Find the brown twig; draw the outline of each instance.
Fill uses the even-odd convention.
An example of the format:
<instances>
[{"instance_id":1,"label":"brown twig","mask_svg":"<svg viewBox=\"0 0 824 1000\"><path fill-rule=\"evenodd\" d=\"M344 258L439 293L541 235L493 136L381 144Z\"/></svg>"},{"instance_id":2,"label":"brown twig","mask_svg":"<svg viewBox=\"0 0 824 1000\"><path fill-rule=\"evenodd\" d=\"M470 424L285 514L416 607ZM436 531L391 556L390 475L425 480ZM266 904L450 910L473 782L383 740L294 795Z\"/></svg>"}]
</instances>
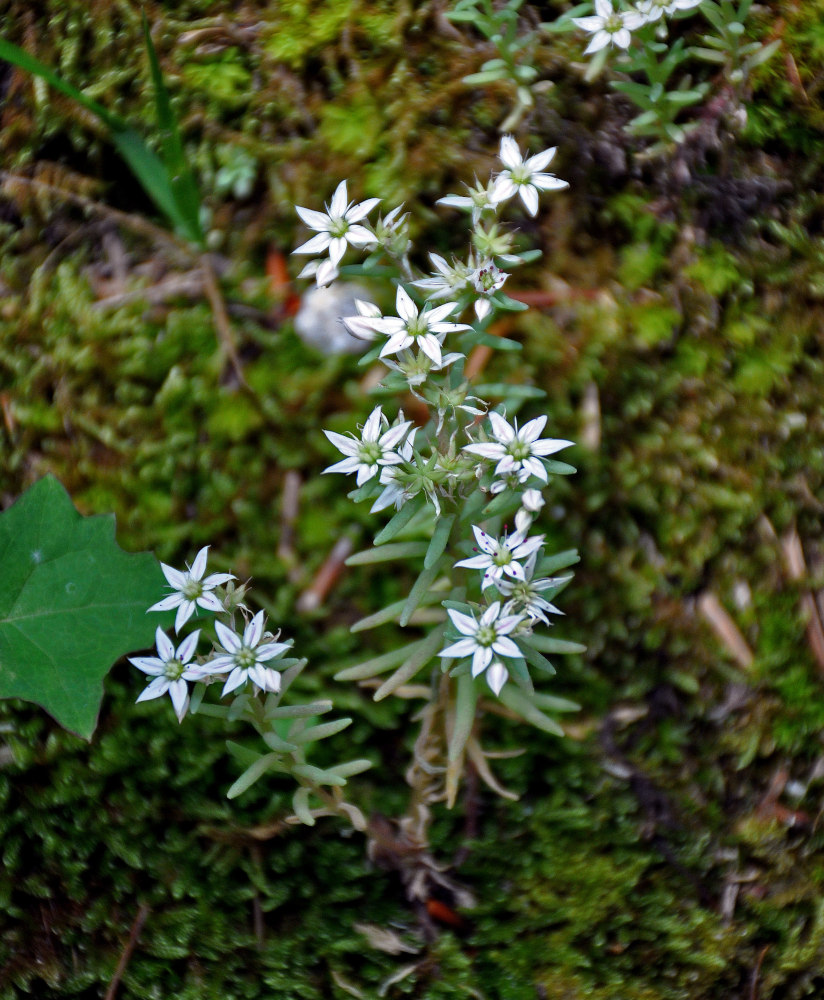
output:
<instances>
[{"instance_id":1,"label":"brown twig","mask_svg":"<svg viewBox=\"0 0 824 1000\"><path fill-rule=\"evenodd\" d=\"M211 260L205 253L201 258L201 267L203 278L205 294L211 306L215 327L219 342L241 386L248 388L238 354L234 332L222 293L219 286Z\"/></svg>"},{"instance_id":2,"label":"brown twig","mask_svg":"<svg viewBox=\"0 0 824 1000\"><path fill-rule=\"evenodd\" d=\"M277 549L277 556L291 571L296 568L297 558L294 546L295 526L299 511L299 499L302 480L299 473L295 470L288 470L284 477L281 506L280 533Z\"/></svg>"},{"instance_id":3,"label":"brown twig","mask_svg":"<svg viewBox=\"0 0 824 1000\"><path fill-rule=\"evenodd\" d=\"M752 651L735 623L723 606L715 594L708 590L702 593L698 599L698 609L732 657L740 666L747 670L751 668L754 658Z\"/></svg>"},{"instance_id":4,"label":"brown twig","mask_svg":"<svg viewBox=\"0 0 824 1000\"><path fill-rule=\"evenodd\" d=\"M353 541L347 536L343 536L337 541L329 555L318 571L310 586L299 596L296 605L298 611L304 613L315 610L321 605L342 571L346 560L353 550Z\"/></svg>"},{"instance_id":5,"label":"brown twig","mask_svg":"<svg viewBox=\"0 0 824 1000\"><path fill-rule=\"evenodd\" d=\"M801 605L806 619L806 631L809 644L820 670L824 673L824 630L816 602L810 590L803 588L800 592ZM794 527L781 538L781 547L786 573L792 583L799 583L807 577L807 569L800 540Z\"/></svg>"},{"instance_id":6,"label":"brown twig","mask_svg":"<svg viewBox=\"0 0 824 1000\"><path fill-rule=\"evenodd\" d=\"M105 995L104 1000L114 1000L120 983L136 946L141 932L150 911L150 905L142 902L131 928L128 941L121 954L116 970Z\"/></svg>"},{"instance_id":7,"label":"brown twig","mask_svg":"<svg viewBox=\"0 0 824 1000\"><path fill-rule=\"evenodd\" d=\"M762 964L765 956L769 949L769 945L765 945L761 950L758 956L751 983L749 995L749 1000L758 1000L758 981Z\"/></svg>"}]
</instances>

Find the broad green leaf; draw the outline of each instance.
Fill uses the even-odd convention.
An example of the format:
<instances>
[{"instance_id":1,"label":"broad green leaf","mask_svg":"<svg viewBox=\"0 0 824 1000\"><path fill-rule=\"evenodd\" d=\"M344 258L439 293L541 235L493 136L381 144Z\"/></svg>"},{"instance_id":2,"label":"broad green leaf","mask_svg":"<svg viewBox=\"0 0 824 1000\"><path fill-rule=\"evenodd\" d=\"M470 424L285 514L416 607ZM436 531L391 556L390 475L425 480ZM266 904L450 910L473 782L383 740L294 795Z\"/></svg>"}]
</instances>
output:
<instances>
[{"instance_id":1,"label":"broad green leaf","mask_svg":"<svg viewBox=\"0 0 824 1000\"><path fill-rule=\"evenodd\" d=\"M156 627L169 621L169 615L146 615L147 608L162 596L165 583L159 564L149 553L127 554L116 545L114 515L82 518L59 482L49 475L32 486L13 506L0 515L0 557L4 569L0 581L0 698L19 698L39 704L65 728L88 739L94 730L103 693L102 678L122 655L153 646Z\"/></svg>"}]
</instances>

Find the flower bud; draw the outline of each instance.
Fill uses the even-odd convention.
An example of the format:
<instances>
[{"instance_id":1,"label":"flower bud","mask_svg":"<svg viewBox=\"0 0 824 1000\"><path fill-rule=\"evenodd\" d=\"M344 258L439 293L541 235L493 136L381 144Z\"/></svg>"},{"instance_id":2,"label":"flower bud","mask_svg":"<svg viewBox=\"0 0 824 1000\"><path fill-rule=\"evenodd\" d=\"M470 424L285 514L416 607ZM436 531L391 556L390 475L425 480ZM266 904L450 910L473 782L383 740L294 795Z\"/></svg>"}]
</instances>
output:
<instances>
[{"instance_id":1,"label":"flower bud","mask_svg":"<svg viewBox=\"0 0 824 1000\"><path fill-rule=\"evenodd\" d=\"M533 488L525 491L522 496L521 501L522 507L527 511L536 515L541 510L545 502L540 491Z\"/></svg>"}]
</instances>

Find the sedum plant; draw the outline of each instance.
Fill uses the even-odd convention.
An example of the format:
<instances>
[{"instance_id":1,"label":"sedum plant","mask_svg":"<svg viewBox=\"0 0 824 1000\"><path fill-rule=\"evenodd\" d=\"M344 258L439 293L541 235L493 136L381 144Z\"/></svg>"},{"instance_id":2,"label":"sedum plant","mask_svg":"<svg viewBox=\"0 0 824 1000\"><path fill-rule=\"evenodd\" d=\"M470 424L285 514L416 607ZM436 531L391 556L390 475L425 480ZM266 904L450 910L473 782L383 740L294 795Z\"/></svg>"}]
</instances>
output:
<instances>
[{"instance_id":1,"label":"sedum plant","mask_svg":"<svg viewBox=\"0 0 824 1000\"><path fill-rule=\"evenodd\" d=\"M526 156L511 135L500 143L500 169L486 182L440 199L444 210L462 215L468 222L468 247L459 259L430 253L431 273L415 270L403 205L378 215L379 198L352 204L342 180L325 210L299 206L298 213L313 235L294 252L312 258L302 272L320 286L337 281L347 255L359 252L364 259L347 272L390 283L377 304L361 298L342 320L351 334L370 345L361 362L384 367L379 401L361 427L346 434L324 431L336 457L324 473L350 478L352 501L368 504L377 521L373 546L348 558L350 566L407 564L414 580L403 600L373 612L351 627L356 633L394 623L404 636L394 649L338 669L337 681L362 685L379 701L389 696L422 703L414 717L420 724L406 778L410 788L409 808L398 823L414 860L400 865L410 899L425 900L432 885L455 887L426 851L432 805L454 806L468 766L504 798L517 797L499 783L490 766L489 718L504 715L561 737L557 716L577 705L540 688L556 674L548 655L580 652L583 646L549 635L559 593L568 582L576 552L550 553L536 524L551 477L576 471L556 456L573 443L550 435L545 415L519 421L516 412L524 400L544 395L533 387L477 382L470 375L469 358L478 347L515 351L520 344L496 335L490 324L502 313L526 308L503 291L512 271L539 253L521 245L505 214L514 203L536 216L541 195L569 186L549 171L555 148ZM99 682L112 660L154 637L154 651L128 657L147 682L137 701L169 701L179 722L195 712L256 733L256 746L227 741L240 773L227 792L233 799L267 776L290 781L293 785L291 822L313 825L319 816L334 816L364 834L378 853L386 821L366 818L348 781L371 765L363 758L319 764L315 746L350 726L352 719L334 717L331 699L300 700L293 685L307 664L251 604L248 587L228 572L208 572L208 545L183 570L114 549L109 520L80 517L57 482L45 479L0 519L0 540L21 565L6 584L0 636L16 672L0 671L0 697L22 696L37 701L77 732L90 736L102 692ZM63 630L75 656L55 669L28 661L56 627ZM84 712L66 713L64 691L73 691ZM411 397L417 418L404 415Z\"/></svg>"},{"instance_id":2,"label":"sedum plant","mask_svg":"<svg viewBox=\"0 0 824 1000\"><path fill-rule=\"evenodd\" d=\"M766 43L746 39L746 21L754 4L748 0L639 0L595 0L576 4L536 29L537 13L529 18L521 0L496 5L486 0L457 0L447 16L452 21L472 26L496 49L497 55L483 64L480 71L463 79L473 87L503 81L515 87L516 103L501 129L513 128L534 103L535 94L551 89L551 81L538 81L539 71L533 63L540 34L579 32L587 38L582 54L591 57L583 76L591 82L609 66L617 75L610 83L636 106L637 113L625 126L627 133L649 141L643 155L653 157L675 149L699 126L696 120L684 121L684 110L702 104L715 87L735 102L727 117L735 128L743 116L738 112L745 95L747 78L753 69L770 58L780 46L779 39ZM682 37L671 43L670 29L678 19L701 13L712 30L701 35L701 45L687 45ZM684 66L697 68L701 60L721 67L721 81L696 80L696 71L677 76L674 71Z\"/></svg>"},{"instance_id":3,"label":"sedum plant","mask_svg":"<svg viewBox=\"0 0 824 1000\"><path fill-rule=\"evenodd\" d=\"M297 211L313 235L294 252L312 258L301 273L321 286L337 280L347 255L358 251L365 259L347 272L390 280L390 309L356 299L356 313L341 318L350 333L371 345L362 361L385 367L379 402L361 427L347 434L324 431L338 458L324 472L353 478L352 501L369 504L379 523L372 547L349 557L350 566L408 563L414 579L407 596L354 624L355 633L395 623L406 637L390 652L342 667L335 679L370 689L377 701L391 696L420 702L421 728L407 776L412 792L404 829L421 851L426 848L430 808L437 801L452 807L469 764L500 795L516 797L493 776L484 742L484 719L491 714L515 717L552 735L564 735L556 716L577 706L536 686L556 673L547 655L577 652L584 647L547 634L552 618L562 613L553 601L571 578L565 570L577 560L576 552L549 553L535 524L550 477L575 471L554 457L573 442L549 436L544 415L520 423L514 413L525 398L543 395L528 387L474 384L467 374L467 357L478 345L513 350L519 345L489 332L498 313L524 308L502 291L512 270L537 254L517 245L516 235L503 216L516 197L531 216L537 214L540 194L568 186L548 171L555 149L524 157L515 139L505 135L500 146L501 169L486 183L440 199L445 209L462 213L470 224L466 257L449 261L432 252L430 274L415 272L402 205L374 218L380 199L351 203L343 180L325 210L298 206ZM244 769L227 793L234 798L268 774L287 776L295 783L291 821L313 824L318 816L337 815L361 832L374 832L356 802L349 799L347 780L370 765L366 760L347 760L322 768L310 761L313 744L341 732L352 719L319 720L333 710L331 701L293 702L287 695L306 663L292 654L291 641L269 631L263 615L246 607L247 589L227 573L207 574L206 547L184 571L162 566L170 592L151 605L149 612L175 614L175 640L158 627L155 654L130 659L150 680L138 700L169 698L179 719L195 712L250 725L262 742L257 751L229 741L228 749ZM415 421L403 414L402 403L411 394L426 418ZM203 612L215 615L214 634L191 624Z\"/></svg>"}]
</instances>

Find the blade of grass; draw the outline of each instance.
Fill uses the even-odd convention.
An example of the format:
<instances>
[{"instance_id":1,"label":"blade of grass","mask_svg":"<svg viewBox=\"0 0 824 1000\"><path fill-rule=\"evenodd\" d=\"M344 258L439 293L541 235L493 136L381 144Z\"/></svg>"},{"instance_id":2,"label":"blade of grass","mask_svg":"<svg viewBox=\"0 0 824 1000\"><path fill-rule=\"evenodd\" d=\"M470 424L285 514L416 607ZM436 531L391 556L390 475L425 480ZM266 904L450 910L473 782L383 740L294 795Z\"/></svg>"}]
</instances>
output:
<instances>
[{"instance_id":1,"label":"blade of grass","mask_svg":"<svg viewBox=\"0 0 824 1000\"><path fill-rule=\"evenodd\" d=\"M184 224L184 234L193 241L203 245L203 234L200 222L201 198L194 175L186 158L178 122L173 110L162 74L156 50L152 41L147 18L144 11L142 17L144 37L154 89L155 105L160 131L160 139L166 173L169 178L177 210Z\"/></svg>"}]
</instances>

